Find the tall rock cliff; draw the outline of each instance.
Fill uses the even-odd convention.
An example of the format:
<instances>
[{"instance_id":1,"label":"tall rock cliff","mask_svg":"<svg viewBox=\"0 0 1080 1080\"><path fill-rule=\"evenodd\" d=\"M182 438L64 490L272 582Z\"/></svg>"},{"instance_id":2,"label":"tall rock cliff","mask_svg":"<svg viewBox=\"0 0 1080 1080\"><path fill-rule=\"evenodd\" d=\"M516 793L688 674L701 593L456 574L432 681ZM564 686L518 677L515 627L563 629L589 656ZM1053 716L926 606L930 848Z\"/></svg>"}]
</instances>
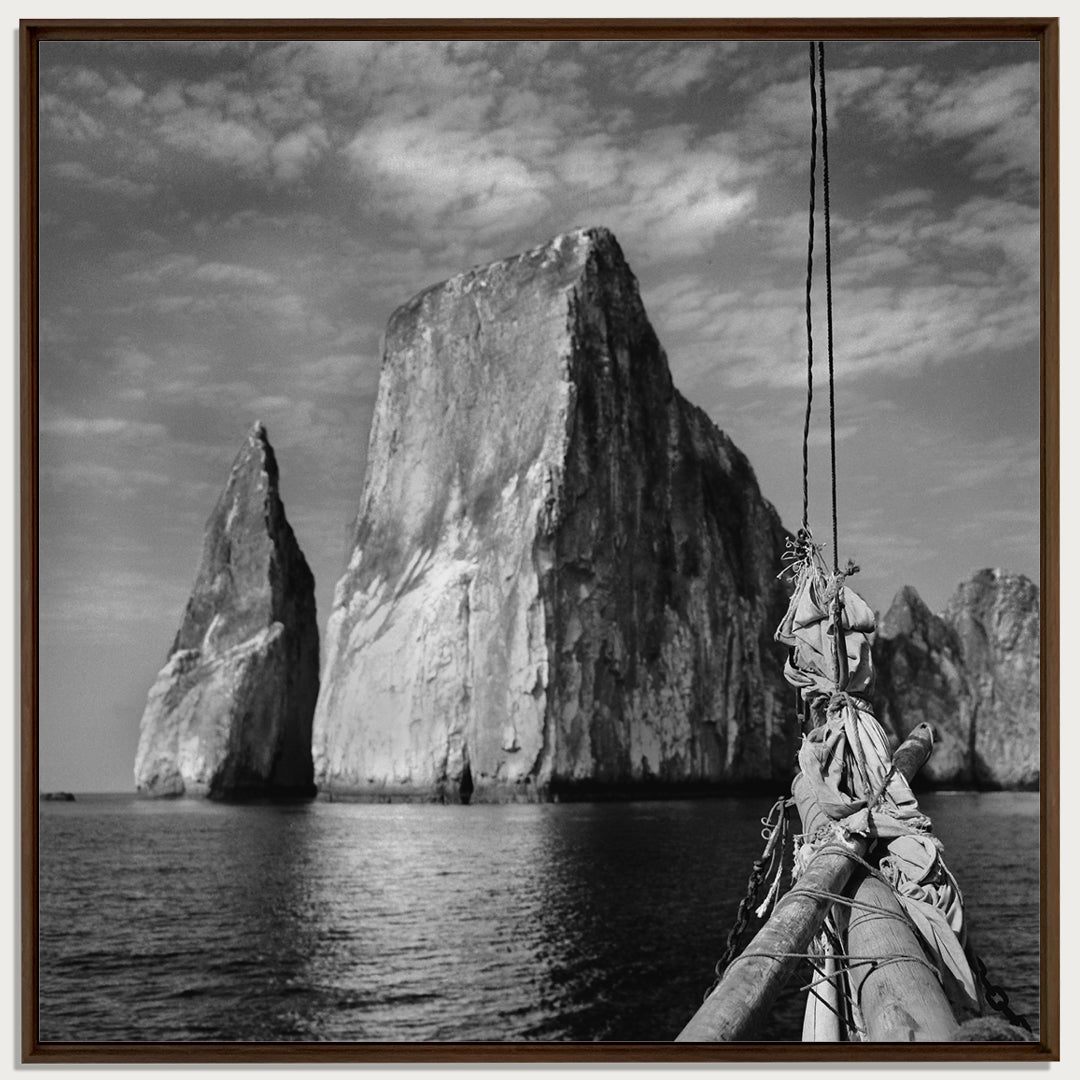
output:
<instances>
[{"instance_id":1,"label":"tall rock cliff","mask_svg":"<svg viewBox=\"0 0 1080 1080\"><path fill-rule=\"evenodd\" d=\"M1039 779L1040 719L1040 600L1038 587L1021 575L1010 575L998 570L984 570L959 586L940 617L932 614L912 587L901 589L881 624L874 648L874 662L878 672L877 706L884 723L902 737L923 720L932 724L938 736L935 751L923 773L931 783L1015 788L1036 787Z\"/></svg>"},{"instance_id":2,"label":"tall rock cliff","mask_svg":"<svg viewBox=\"0 0 1080 1080\"><path fill-rule=\"evenodd\" d=\"M785 534L742 452L677 390L618 244L606 230L580 230L511 259L464 274L427 290L393 313L385 337L382 371L351 558L336 590L327 632L327 657L314 727L316 780L333 795L509 799L699 783L752 781L791 774L795 735L780 653L771 640L787 598L776 577Z\"/></svg>"},{"instance_id":3,"label":"tall rock cliff","mask_svg":"<svg viewBox=\"0 0 1080 1080\"><path fill-rule=\"evenodd\" d=\"M200 568L169 658L151 690L143 717L135 767L136 790L149 795L207 795L217 798L314 795L310 732L318 689L319 643L312 575L286 518L278 490L278 467L263 425L255 424L234 462L226 485L207 524Z\"/></svg>"}]
</instances>

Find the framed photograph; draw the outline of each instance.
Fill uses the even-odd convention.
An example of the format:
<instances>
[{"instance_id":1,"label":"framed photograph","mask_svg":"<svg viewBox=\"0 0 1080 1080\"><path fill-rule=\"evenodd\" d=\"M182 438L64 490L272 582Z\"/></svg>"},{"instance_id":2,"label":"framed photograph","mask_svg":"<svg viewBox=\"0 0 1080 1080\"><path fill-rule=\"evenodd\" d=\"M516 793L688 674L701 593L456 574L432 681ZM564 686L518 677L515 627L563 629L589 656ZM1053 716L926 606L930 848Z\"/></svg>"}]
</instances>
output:
<instances>
[{"instance_id":1,"label":"framed photograph","mask_svg":"<svg viewBox=\"0 0 1080 1080\"><path fill-rule=\"evenodd\" d=\"M23 21L21 25L22 421L22 1056L26 1062L368 1062L1039 1061L1058 1060L1058 20L1030 20Z\"/></svg>"}]
</instances>

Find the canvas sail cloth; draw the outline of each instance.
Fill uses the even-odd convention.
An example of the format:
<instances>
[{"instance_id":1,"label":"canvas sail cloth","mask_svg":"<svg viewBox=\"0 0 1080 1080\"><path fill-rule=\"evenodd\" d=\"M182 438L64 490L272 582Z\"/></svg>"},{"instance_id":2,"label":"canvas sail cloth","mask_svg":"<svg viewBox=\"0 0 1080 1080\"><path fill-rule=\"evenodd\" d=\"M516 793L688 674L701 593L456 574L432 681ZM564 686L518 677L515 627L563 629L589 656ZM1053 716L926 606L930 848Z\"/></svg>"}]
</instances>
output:
<instances>
[{"instance_id":1,"label":"canvas sail cloth","mask_svg":"<svg viewBox=\"0 0 1080 1080\"><path fill-rule=\"evenodd\" d=\"M936 967L956 1012L966 1015L979 1010L978 990L964 951L965 933L962 895L941 856L940 844L930 834L930 821L923 815L905 777L890 770L891 752L888 736L877 721L866 697L873 685L871 646L876 616L866 603L846 583L846 573L829 574L817 547L807 538L793 567L795 586L787 611L774 636L790 649L784 673L809 707L815 726L802 740L798 764L820 807L844 833L879 840L880 872L889 881L920 934L929 959ZM846 913L836 906L818 943L824 956L819 970L837 975L825 988L833 994L834 1006L825 1009L816 994L809 995L804 1039L858 1038L858 1004L843 996ZM813 856L815 837L806 837L796 866ZM847 1021L841 1035L834 1007Z\"/></svg>"}]
</instances>

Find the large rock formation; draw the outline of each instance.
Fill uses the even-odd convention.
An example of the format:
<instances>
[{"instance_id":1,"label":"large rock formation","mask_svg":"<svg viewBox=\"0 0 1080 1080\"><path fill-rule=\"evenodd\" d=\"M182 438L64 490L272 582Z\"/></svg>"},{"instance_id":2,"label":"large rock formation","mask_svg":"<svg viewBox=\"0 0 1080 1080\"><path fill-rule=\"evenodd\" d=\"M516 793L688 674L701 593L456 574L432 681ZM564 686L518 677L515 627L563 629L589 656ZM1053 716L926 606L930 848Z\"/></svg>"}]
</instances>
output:
<instances>
[{"instance_id":1,"label":"large rock formation","mask_svg":"<svg viewBox=\"0 0 1080 1080\"><path fill-rule=\"evenodd\" d=\"M169 658L151 690L143 717L135 767L136 789L150 795L198 794L225 799L258 796L310 796L315 793L311 752L312 719L318 690L319 642L312 575L288 523L278 491L278 467L262 424L255 425L235 460L227 484L207 524L200 569Z\"/></svg>"},{"instance_id":2,"label":"large rock formation","mask_svg":"<svg viewBox=\"0 0 1080 1080\"><path fill-rule=\"evenodd\" d=\"M771 639L787 600L777 575L785 534L742 452L677 390L618 244L606 230L584 230L429 289L395 312L385 335L383 366L351 559L335 593L314 734L316 779L331 795L510 799L644 789L653 784L739 783L790 775L796 738L791 695L782 678L783 655Z\"/></svg>"},{"instance_id":3,"label":"large rock formation","mask_svg":"<svg viewBox=\"0 0 1080 1080\"><path fill-rule=\"evenodd\" d=\"M912 587L901 589L881 624L874 648L874 661L878 674L877 706L882 722L902 738L922 720L931 723L937 733L936 749L924 771L924 778L939 785L998 787L1033 787L1038 785L1040 748L1040 590L1025 577L985 569L959 587L940 617L932 614Z\"/></svg>"}]
</instances>

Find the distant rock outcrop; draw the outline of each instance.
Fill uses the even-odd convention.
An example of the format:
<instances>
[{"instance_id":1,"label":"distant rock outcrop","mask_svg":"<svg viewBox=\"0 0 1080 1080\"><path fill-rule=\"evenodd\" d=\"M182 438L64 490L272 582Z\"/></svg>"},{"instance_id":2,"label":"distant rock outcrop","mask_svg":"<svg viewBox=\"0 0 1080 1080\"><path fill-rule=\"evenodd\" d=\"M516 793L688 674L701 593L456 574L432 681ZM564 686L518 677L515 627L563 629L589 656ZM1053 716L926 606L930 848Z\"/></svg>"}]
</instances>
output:
<instances>
[{"instance_id":1,"label":"distant rock outcrop","mask_svg":"<svg viewBox=\"0 0 1080 1080\"><path fill-rule=\"evenodd\" d=\"M317 782L334 796L513 799L778 779L791 774L798 731L773 632L786 606L786 590L776 579L786 535L772 506L762 497L747 459L706 415L678 393L619 246L606 230L583 230L429 289L395 312L386 332L383 365L351 560L337 588L327 631L327 658L313 732Z\"/></svg>"},{"instance_id":2,"label":"distant rock outcrop","mask_svg":"<svg viewBox=\"0 0 1080 1080\"><path fill-rule=\"evenodd\" d=\"M278 492L278 467L263 426L256 423L235 460L225 488L207 524L200 568L168 661L151 690L143 717L135 768L137 791L152 795L196 794L220 798L263 796L310 796L314 794L310 731L318 689L319 644L313 578L288 522Z\"/></svg>"},{"instance_id":3,"label":"distant rock outcrop","mask_svg":"<svg viewBox=\"0 0 1080 1080\"><path fill-rule=\"evenodd\" d=\"M932 614L912 587L901 589L880 625L873 659L878 673L877 709L884 724L902 738L921 721L930 722L938 736L934 753L924 770L924 778L939 785L1021 788L1037 787L1039 779L1040 741L1040 590L1025 577L985 569L959 587L940 617Z\"/></svg>"}]
</instances>

